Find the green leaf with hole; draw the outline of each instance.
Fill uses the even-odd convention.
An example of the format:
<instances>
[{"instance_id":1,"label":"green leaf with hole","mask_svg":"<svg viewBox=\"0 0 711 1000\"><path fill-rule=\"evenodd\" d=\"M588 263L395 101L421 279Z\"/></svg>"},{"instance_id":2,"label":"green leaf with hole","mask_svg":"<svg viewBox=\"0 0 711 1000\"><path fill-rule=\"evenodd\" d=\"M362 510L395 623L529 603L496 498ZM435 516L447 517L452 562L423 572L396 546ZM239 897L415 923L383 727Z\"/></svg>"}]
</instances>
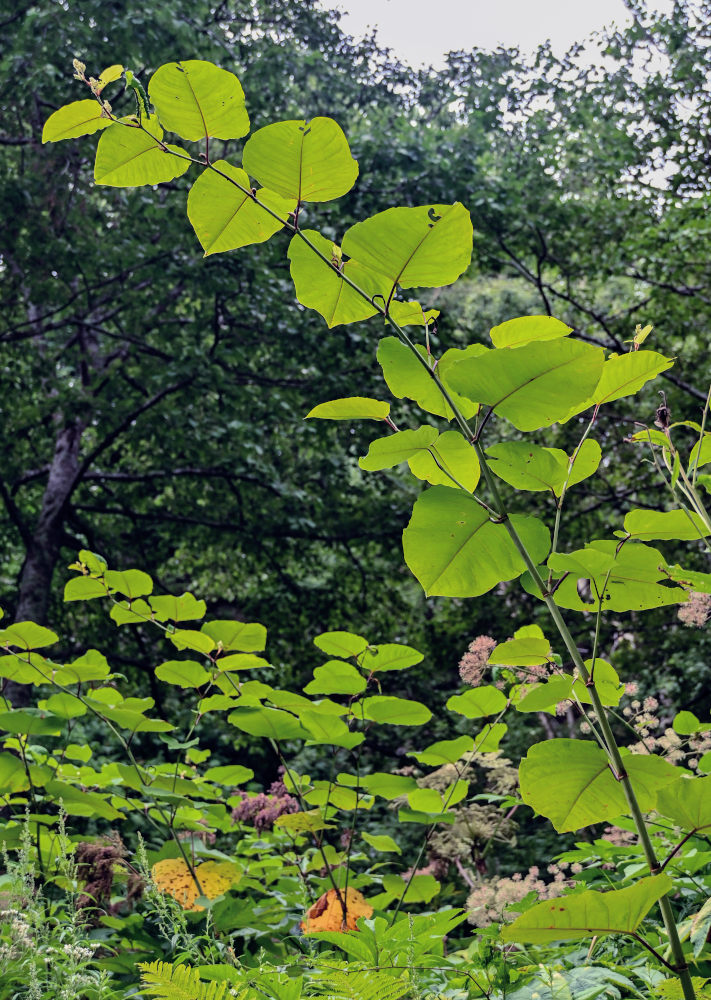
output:
<instances>
[{"instance_id":1,"label":"green leaf with hole","mask_svg":"<svg viewBox=\"0 0 711 1000\"><path fill-rule=\"evenodd\" d=\"M640 541L661 540L696 540L711 534L711 530L696 512L686 512L680 509L664 512L640 509L634 509L627 514L624 520L624 531L635 539Z\"/></svg>"},{"instance_id":2,"label":"green leaf with hole","mask_svg":"<svg viewBox=\"0 0 711 1000\"><path fill-rule=\"evenodd\" d=\"M325 202L341 197L351 189L358 175L358 165L351 154L345 134L339 125L332 118L318 117L308 122L301 120L284 121L270 124L253 133L244 147L243 162L245 170L261 184L283 196L301 202Z\"/></svg>"},{"instance_id":3,"label":"green leaf with hole","mask_svg":"<svg viewBox=\"0 0 711 1000\"><path fill-rule=\"evenodd\" d=\"M552 739L532 746L518 768L522 800L539 814L547 817L559 833L574 831L594 823L609 822L622 815L628 814L629 809L622 784L613 775L607 755L596 743L584 740ZM661 757L650 755L635 755L623 750L623 760L641 809L645 811L654 808L660 787L676 778L676 769Z\"/></svg>"},{"instance_id":4,"label":"green leaf with hole","mask_svg":"<svg viewBox=\"0 0 711 1000\"><path fill-rule=\"evenodd\" d=\"M453 284L469 266L472 252L473 231L469 212L460 202L450 205L432 205L392 208L354 225L345 233L342 243L343 253L385 277L391 290L398 285L403 288L420 287L437 287Z\"/></svg>"},{"instance_id":5,"label":"green leaf with hole","mask_svg":"<svg viewBox=\"0 0 711 1000\"><path fill-rule=\"evenodd\" d=\"M661 788L657 796L656 809L663 816L671 820L678 826L687 831L707 830L711 825L711 776L703 777L682 777Z\"/></svg>"},{"instance_id":6,"label":"green leaf with hole","mask_svg":"<svg viewBox=\"0 0 711 1000\"><path fill-rule=\"evenodd\" d=\"M485 593L501 582L518 577L526 568L522 558L503 524L492 523L485 510L463 492L435 485L417 499L410 522L403 532L403 545L406 563L429 596L473 597ZM541 521L529 516L513 515L511 520L535 562L544 558L550 547L550 532Z\"/></svg>"},{"instance_id":7,"label":"green leaf with hole","mask_svg":"<svg viewBox=\"0 0 711 1000\"><path fill-rule=\"evenodd\" d=\"M44 124L42 135L42 143L55 142L91 134L110 125L112 120L103 113L102 107L97 100L91 99L73 102L60 108L51 115Z\"/></svg>"},{"instance_id":8,"label":"green leaf with hole","mask_svg":"<svg viewBox=\"0 0 711 1000\"><path fill-rule=\"evenodd\" d=\"M381 696L377 695L363 700L357 706L353 706L354 712L360 709L363 718L379 723L394 725L420 726L426 723L432 718L432 711L420 702L393 696Z\"/></svg>"},{"instance_id":9,"label":"green leaf with hole","mask_svg":"<svg viewBox=\"0 0 711 1000\"><path fill-rule=\"evenodd\" d=\"M393 467L428 449L438 437L437 429L429 425L425 425L416 429L399 431L371 442L367 455L358 459L361 468L367 471L376 471Z\"/></svg>"},{"instance_id":10,"label":"green leaf with hole","mask_svg":"<svg viewBox=\"0 0 711 1000\"><path fill-rule=\"evenodd\" d=\"M376 296L383 298L388 294L388 281L381 275L355 260L343 261L341 250L332 242L313 230L302 230L302 236L295 235L289 244L288 255L290 262L290 271L298 300L303 305L320 313L329 327L361 321L375 315L378 310L371 300ZM317 249L322 256L315 254L304 238ZM353 288L349 282L355 284L365 295Z\"/></svg>"},{"instance_id":11,"label":"green leaf with hole","mask_svg":"<svg viewBox=\"0 0 711 1000\"><path fill-rule=\"evenodd\" d=\"M250 126L242 86L235 75L209 62L200 60L186 60L162 65L152 76L148 85L148 95L156 110L164 128L191 142L211 137L222 139L237 139L247 134Z\"/></svg>"},{"instance_id":12,"label":"green leaf with hole","mask_svg":"<svg viewBox=\"0 0 711 1000\"><path fill-rule=\"evenodd\" d=\"M249 179L245 171L224 160L219 160L201 174L192 186L187 198L187 215L206 256L264 242L281 229L295 207L295 202L263 188L252 197Z\"/></svg>"},{"instance_id":13,"label":"green leaf with hole","mask_svg":"<svg viewBox=\"0 0 711 1000\"><path fill-rule=\"evenodd\" d=\"M423 654L416 649L407 645L395 643L388 643L369 647L361 658L360 663L363 670L372 673L385 671L404 670L419 663L424 659Z\"/></svg>"},{"instance_id":14,"label":"green leaf with hole","mask_svg":"<svg viewBox=\"0 0 711 1000\"><path fill-rule=\"evenodd\" d=\"M196 599L191 593L186 592L179 596L168 595L150 597L149 601L155 620L162 622L168 621L177 622L202 619L207 611L205 601Z\"/></svg>"},{"instance_id":15,"label":"green leaf with hole","mask_svg":"<svg viewBox=\"0 0 711 1000\"><path fill-rule=\"evenodd\" d=\"M419 452L407 461L412 474L433 485L441 485L453 488L461 487L472 493L480 479L480 465L475 449L459 431L451 430L440 433L429 450Z\"/></svg>"},{"instance_id":16,"label":"green leaf with hole","mask_svg":"<svg viewBox=\"0 0 711 1000\"><path fill-rule=\"evenodd\" d=\"M383 370L383 376L392 394L398 398L406 398L414 400L421 408L433 414L445 417L450 421L453 417L453 411L442 395L431 375L433 359L429 358L424 347L417 345L417 352L426 364L418 360L409 348L395 337L386 337L379 342L377 353L377 359ZM441 381L450 394L454 403L467 420L477 412L478 406L454 391L450 385L447 366L442 367L440 363L437 368Z\"/></svg>"},{"instance_id":17,"label":"green leaf with hole","mask_svg":"<svg viewBox=\"0 0 711 1000\"><path fill-rule=\"evenodd\" d=\"M673 882L667 875L647 876L628 888L603 892L589 890L541 902L530 909L501 931L504 942L545 944L561 940L575 940L612 934L634 934L652 906L673 887Z\"/></svg>"},{"instance_id":18,"label":"green leaf with hole","mask_svg":"<svg viewBox=\"0 0 711 1000\"><path fill-rule=\"evenodd\" d=\"M452 369L449 380L456 391L472 400L492 407L494 412L508 420L520 431L531 431L546 427L566 417L574 406L587 400L595 389L601 375L604 357L602 348L565 338L541 343L530 343L518 348L492 351L477 358L460 360Z\"/></svg>"},{"instance_id":19,"label":"green leaf with hole","mask_svg":"<svg viewBox=\"0 0 711 1000\"><path fill-rule=\"evenodd\" d=\"M204 623L200 631L212 639L215 645L220 644L225 651L237 651L247 653L264 651L266 645L267 631L266 627L259 623L255 623L226 620L217 620Z\"/></svg>"},{"instance_id":20,"label":"green leaf with hole","mask_svg":"<svg viewBox=\"0 0 711 1000\"><path fill-rule=\"evenodd\" d=\"M314 669L314 678L303 690L307 695L328 694L356 695L363 692L366 688L366 679L355 666L341 660L331 660Z\"/></svg>"},{"instance_id":21,"label":"green leaf with hole","mask_svg":"<svg viewBox=\"0 0 711 1000\"><path fill-rule=\"evenodd\" d=\"M470 719L479 718L495 715L502 711L507 706L507 697L498 689L490 685L470 689L459 695L454 695L449 698L446 704L446 708Z\"/></svg>"},{"instance_id":22,"label":"green leaf with hole","mask_svg":"<svg viewBox=\"0 0 711 1000\"><path fill-rule=\"evenodd\" d=\"M210 675L199 663L187 660L181 661L170 660L164 662L155 668L155 674L158 679L175 686L183 688L197 688L202 686L210 680Z\"/></svg>"},{"instance_id":23,"label":"green leaf with hole","mask_svg":"<svg viewBox=\"0 0 711 1000\"><path fill-rule=\"evenodd\" d=\"M491 329L490 334L492 342L496 348L516 348L532 342L548 341L568 336L572 332L572 328L552 316L542 315L535 315L515 318L498 325Z\"/></svg>"},{"instance_id":24,"label":"green leaf with hole","mask_svg":"<svg viewBox=\"0 0 711 1000\"><path fill-rule=\"evenodd\" d=\"M184 174L190 165L185 151L175 146L163 143L163 131L155 116L143 118L141 127L126 121L114 124L102 133L97 147L94 171L94 181L100 185L123 187L134 187L168 182Z\"/></svg>"},{"instance_id":25,"label":"green leaf with hole","mask_svg":"<svg viewBox=\"0 0 711 1000\"><path fill-rule=\"evenodd\" d=\"M305 419L313 418L337 420L365 419L384 420L388 417L390 410L390 403L365 397L350 397L322 403L316 406L307 414Z\"/></svg>"}]
</instances>

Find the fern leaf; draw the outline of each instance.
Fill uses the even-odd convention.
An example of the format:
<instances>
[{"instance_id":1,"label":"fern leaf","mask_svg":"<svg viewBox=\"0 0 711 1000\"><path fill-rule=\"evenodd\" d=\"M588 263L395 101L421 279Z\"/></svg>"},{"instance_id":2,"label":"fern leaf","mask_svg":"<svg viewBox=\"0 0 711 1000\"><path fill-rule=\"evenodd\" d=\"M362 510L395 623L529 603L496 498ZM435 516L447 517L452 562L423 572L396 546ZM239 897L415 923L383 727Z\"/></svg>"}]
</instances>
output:
<instances>
[{"instance_id":1,"label":"fern leaf","mask_svg":"<svg viewBox=\"0 0 711 1000\"><path fill-rule=\"evenodd\" d=\"M311 985L320 994L326 994L335 1000L400 1000L411 988L410 980L384 972L371 972L334 970L311 981Z\"/></svg>"},{"instance_id":2,"label":"fern leaf","mask_svg":"<svg viewBox=\"0 0 711 1000\"><path fill-rule=\"evenodd\" d=\"M155 997L159 1000L223 1000L228 984L224 982L201 982L198 970L186 965L175 966L170 963L156 962L150 963L141 963L139 967L141 971L142 994Z\"/></svg>"}]
</instances>

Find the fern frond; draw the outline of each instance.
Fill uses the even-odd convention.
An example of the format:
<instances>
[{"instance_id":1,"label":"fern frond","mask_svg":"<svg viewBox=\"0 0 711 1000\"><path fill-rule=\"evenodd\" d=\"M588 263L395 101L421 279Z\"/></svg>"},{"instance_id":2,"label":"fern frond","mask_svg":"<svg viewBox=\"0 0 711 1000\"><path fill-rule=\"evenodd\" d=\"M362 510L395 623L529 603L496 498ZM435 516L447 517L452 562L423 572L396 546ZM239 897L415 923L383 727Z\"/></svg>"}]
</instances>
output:
<instances>
[{"instance_id":1,"label":"fern frond","mask_svg":"<svg viewBox=\"0 0 711 1000\"><path fill-rule=\"evenodd\" d=\"M140 963L142 988L140 992L144 995L156 997L160 1000L223 1000L228 984L224 982L201 982L198 970L186 965L175 966L170 963L157 961L152 963Z\"/></svg>"},{"instance_id":2,"label":"fern frond","mask_svg":"<svg viewBox=\"0 0 711 1000\"><path fill-rule=\"evenodd\" d=\"M309 985L320 995L326 994L335 1000L400 1000L412 987L408 979L384 972L359 971L349 972L343 969L324 974L311 980Z\"/></svg>"}]
</instances>

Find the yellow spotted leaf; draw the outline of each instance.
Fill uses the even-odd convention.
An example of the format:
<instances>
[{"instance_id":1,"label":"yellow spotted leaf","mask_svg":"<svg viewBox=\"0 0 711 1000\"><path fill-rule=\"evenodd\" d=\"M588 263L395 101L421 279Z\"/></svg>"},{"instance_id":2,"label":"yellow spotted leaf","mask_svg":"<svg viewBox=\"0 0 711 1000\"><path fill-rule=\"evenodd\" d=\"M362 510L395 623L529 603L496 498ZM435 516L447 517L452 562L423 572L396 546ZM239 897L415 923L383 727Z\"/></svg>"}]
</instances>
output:
<instances>
[{"instance_id":1,"label":"yellow spotted leaf","mask_svg":"<svg viewBox=\"0 0 711 1000\"><path fill-rule=\"evenodd\" d=\"M195 866L195 874L203 892L199 892L187 864L181 859L165 859L156 863L151 870L154 883L159 890L172 896L185 910L201 911L205 908L196 902L201 895L213 900L223 894L240 879L240 874L231 862L207 861Z\"/></svg>"}]
</instances>

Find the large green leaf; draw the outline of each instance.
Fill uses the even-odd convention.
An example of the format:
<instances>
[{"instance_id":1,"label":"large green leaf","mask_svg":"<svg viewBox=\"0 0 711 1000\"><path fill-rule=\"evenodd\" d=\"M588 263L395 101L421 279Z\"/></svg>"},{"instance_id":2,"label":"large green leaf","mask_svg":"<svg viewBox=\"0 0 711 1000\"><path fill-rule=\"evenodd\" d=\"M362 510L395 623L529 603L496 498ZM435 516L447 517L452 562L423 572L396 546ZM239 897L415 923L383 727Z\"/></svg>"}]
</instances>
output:
<instances>
[{"instance_id":1,"label":"large green leaf","mask_svg":"<svg viewBox=\"0 0 711 1000\"><path fill-rule=\"evenodd\" d=\"M525 441L498 442L486 449L491 470L502 480L516 489L530 491L554 491L564 481L567 470L567 461L563 461L554 451Z\"/></svg>"},{"instance_id":2,"label":"large green leaf","mask_svg":"<svg viewBox=\"0 0 711 1000\"><path fill-rule=\"evenodd\" d=\"M419 702L407 699L391 696L373 696L362 701L359 706L363 714L363 718L380 723L395 725L423 725L431 719L432 713L426 706Z\"/></svg>"},{"instance_id":3,"label":"large green leaf","mask_svg":"<svg viewBox=\"0 0 711 1000\"><path fill-rule=\"evenodd\" d=\"M228 722L245 732L254 736L271 738L275 740L290 739L308 739L310 735L294 716L287 712L277 709L262 706L256 707L238 708L228 716Z\"/></svg>"},{"instance_id":4,"label":"large green leaf","mask_svg":"<svg viewBox=\"0 0 711 1000\"><path fill-rule=\"evenodd\" d=\"M596 591L601 594L608 574L607 586L602 597L604 610L620 612L648 609L686 602L687 594L683 588L665 585L669 578L663 570L666 561L658 550L642 543L626 544L618 551L618 542L601 540L592 542L586 548L569 554L556 553L547 561L550 568L556 574L566 573L570 574L555 590L554 599L559 606L580 611L597 609ZM577 589L577 580L590 579L593 596L588 603L580 599ZM526 591L540 596L528 577L521 580Z\"/></svg>"},{"instance_id":5,"label":"large green leaf","mask_svg":"<svg viewBox=\"0 0 711 1000\"><path fill-rule=\"evenodd\" d=\"M17 756L3 751L0 755L0 795L6 796L29 788L29 783L22 760Z\"/></svg>"},{"instance_id":6,"label":"large green leaf","mask_svg":"<svg viewBox=\"0 0 711 1000\"><path fill-rule=\"evenodd\" d=\"M353 665L341 660L331 660L314 669L314 679L303 689L308 695L325 694L334 694L353 695L361 693L366 689L366 679L358 669Z\"/></svg>"},{"instance_id":7,"label":"large green leaf","mask_svg":"<svg viewBox=\"0 0 711 1000\"><path fill-rule=\"evenodd\" d=\"M346 137L338 124L330 118L318 117L308 122L302 120L284 121L268 125L255 132L246 143L243 154L243 164L246 171L263 185L287 198L292 198L300 202L323 202L341 197L351 189L358 175L358 166L351 154Z\"/></svg>"},{"instance_id":8,"label":"large green leaf","mask_svg":"<svg viewBox=\"0 0 711 1000\"><path fill-rule=\"evenodd\" d=\"M167 683L183 688L199 688L209 681L210 675L199 663L187 660L182 661L166 661L155 668L155 674L157 678Z\"/></svg>"},{"instance_id":9,"label":"large green leaf","mask_svg":"<svg viewBox=\"0 0 711 1000\"><path fill-rule=\"evenodd\" d=\"M150 576L142 571L133 569L125 571L113 571L107 570L104 575L104 579L111 591L119 593L131 600L135 598L152 594L153 582Z\"/></svg>"},{"instance_id":10,"label":"large green leaf","mask_svg":"<svg viewBox=\"0 0 711 1000\"><path fill-rule=\"evenodd\" d=\"M653 905L672 888L672 880L664 874L646 877L630 887L621 890L602 892L588 890L539 903L521 915L511 924L501 929L504 941L538 944L544 944L560 940L574 940L611 934L634 934Z\"/></svg>"},{"instance_id":11,"label":"large green leaf","mask_svg":"<svg viewBox=\"0 0 711 1000\"><path fill-rule=\"evenodd\" d=\"M605 360L600 380L590 401L601 405L626 396L635 394L650 380L673 365L674 361L666 358L657 352L639 350Z\"/></svg>"},{"instance_id":12,"label":"large green leaf","mask_svg":"<svg viewBox=\"0 0 711 1000\"><path fill-rule=\"evenodd\" d=\"M531 342L549 341L567 336L572 332L572 328L552 316L542 315L535 315L515 318L498 325L491 329L490 336L495 348L515 348Z\"/></svg>"},{"instance_id":13,"label":"large green leaf","mask_svg":"<svg viewBox=\"0 0 711 1000\"><path fill-rule=\"evenodd\" d=\"M367 648L369 642L362 636L346 631L333 631L322 633L314 638L314 644L323 652L330 656L337 656L342 658L357 657Z\"/></svg>"},{"instance_id":14,"label":"large green leaf","mask_svg":"<svg viewBox=\"0 0 711 1000\"><path fill-rule=\"evenodd\" d=\"M497 714L507 707L507 699L503 692L491 685L470 689L459 695L454 695L449 698L446 704L447 709L462 715L470 719L486 717Z\"/></svg>"},{"instance_id":15,"label":"large green leaf","mask_svg":"<svg viewBox=\"0 0 711 1000\"><path fill-rule=\"evenodd\" d=\"M549 426L567 416L572 407L588 399L598 383L602 370L604 355L601 348L567 338L540 343L535 342L513 349L495 350L476 358L460 360L452 369L449 380L456 391L474 401L487 404L522 431L530 431Z\"/></svg>"},{"instance_id":16,"label":"large green leaf","mask_svg":"<svg viewBox=\"0 0 711 1000\"><path fill-rule=\"evenodd\" d=\"M188 60L164 64L153 74L148 85L148 93L164 128L176 133L186 140L195 141L209 137L224 139L242 138L249 130L249 118L246 110L244 92L238 78L233 74L209 62L200 60Z\"/></svg>"},{"instance_id":17,"label":"large green leaf","mask_svg":"<svg viewBox=\"0 0 711 1000\"><path fill-rule=\"evenodd\" d=\"M116 123L102 133L97 148L94 171L95 182L102 185L122 187L132 187L162 183L175 179L185 173L190 164L185 151L175 146L167 145L168 152L162 147L163 131L154 115L142 120L141 126L124 123Z\"/></svg>"},{"instance_id":18,"label":"large green leaf","mask_svg":"<svg viewBox=\"0 0 711 1000\"><path fill-rule=\"evenodd\" d=\"M450 421L453 417L453 411L447 403L429 371L433 371L433 359L429 358L424 347L418 344L417 349L422 358L428 362L426 367L417 359L408 347L395 337L386 337L380 341L377 352L377 358L383 370L383 376L391 392L398 398L407 398L415 400L421 408L431 413L445 417ZM448 354L465 354L458 351L447 351L436 369L441 381L452 397L455 404L467 419L477 413L478 405L461 396L452 389L448 379L449 366L443 364Z\"/></svg>"},{"instance_id":19,"label":"large green leaf","mask_svg":"<svg viewBox=\"0 0 711 1000\"><path fill-rule=\"evenodd\" d=\"M256 191L258 203L252 195L249 179L245 171L224 160L220 160L201 174L190 189L187 201L187 215L206 256L266 241L283 227L296 203L266 189Z\"/></svg>"},{"instance_id":20,"label":"large green leaf","mask_svg":"<svg viewBox=\"0 0 711 1000\"><path fill-rule=\"evenodd\" d=\"M548 818L559 833L578 830L593 823L608 822L628 812L623 786L613 775L607 755L596 743L583 740L554 739L533 745L520 765L519 774L522 800L538 813ZM661 757L649 755L634 755L623 751L623 761L642 811L654 808L660 786L674 780L677 772L674 767Z\"/></svg>"},{"instance_id":21,"label":"large green leaf","mask_svg":"<svg viewBox=\"0 0 711 1000\"><path fill-rule=\"evenodd\" d=\"M660 540L695 540L710 535L711 531L700 516L692 511L688 513L681 509L665 512L640 509L629 511L624 520L624 529L630 536L641 541Z\"/></svg>"},{"instance_id":22,"label":"large green leaf","mask_svg":"<svg viewBox=\"0 0 711 1000\"><path fill-rule=\"evenodd\" d=\"M417 498L410 521L403 533L403 545L406 563L429 596L473 597L485 593L501 582L515 578L525 571L525 564L504 525L491 522L485 510L463 492L436 485ZM513 515L511 521L535 561L544 558L550 547L550 533L542 522L530 516Z\"/></svg>"},{"instance_id":23,"label":"large green leaf","mask_svg":"<svg viewBox=\"0 0 711 1000\"><path fill-rule=\"evenodd\" d=\"M429 449L421 451L408 459L408 464L413 475L434 485L441 485L457 488L457 483L472 493L477 486L480 476L480 465L475 449L459 431L449 430L440 434Z\"/></svg>"},{"instance_id":24,"label":"large green leaf","mask_svg":"<svg viewBox=\"0 0 711 1000\"><path fill-rule=\"evenodd\" d=\"M201 628L201 632L203 632L217 644L221 644L223 651L237 651L245 653L262 652L266 645L267 630L265 626L259 623L244 622L231 620L216 620L205 623Z\"/></svg>"},{"instance_id":25,"label":"large green leaf","mask_svg":"<svg viewBox=\"0 0 711 1000\"><path fill-rule=\"evenodd\" d=\"M408 460L422 451L427 452L438 436L437 430L428 424L415 429L399 431L371 442L367 455L358 459L361 468L367 471L375 471L390 468Z\"/></svg>"},{"instance_id":26,"label":"large green leaf","mask_svg":"<svg viewBox=\"0 0 711 1000\"><path fill-rule=\"evenodd\" d=\"M460 202L450 205L439 205L391 208L353 226L345 233L342 243L343 253L387 278L390 287L439 287L453 283L468 267L471 259L473 232L469 212Z\"/></svg>"},{"instance_id":27,"label":"large green leaf","mask_svg":"<svg viewBox=\"0 0 711 1000\"><path fill-rule=\"evenodd\" d=\"M48 646L58 641L57 634L43 626L38 625L33 622L17 622L5 628L0 630L0 645L4 646L21 648L25 650L31 650Z\"/></svg>"},{"instance_id":28,"label":"large green leaf","mask_svg":"<svg viewBox=\"0 0 711 1000\"><path fill-rule=\"evenodd\" d=\"M70 103L60 108L51 115L44 125L42 136L42 143L59 141L91 134L106 127L112 123L111 119L103 113L102 105L96 100L90 99Z\"/></svg>"},{"instance_id":29,"label":"large green leaf","mask_svg":"<svg viewBox=\"0 0 711 1000\"><path fill-rule=\"evenodd\" d=\"M162 622L167 621L178 622L203 618L206 612L206 601L196 599L191 593L186 592L179 596L172 595L152 596L149 602L155 619Z\"/></svg>"},{"instance_id":30,"label":"large green leaf","mask_svg":"<svg viewBox=\"0 0 711 1000\"><path fill-rule=\"evenodd\" d=\"M295 235L290 242L288 251L290 270L298 300L304 306L314 309L322 315L329 327L360 321L375 315L377 310L370 300L377 295L382 297L388 294L387 279L353 259L344 263L337 246L314 230L303 230L301 235ZM302 236L315 246L327 260L323 260L307 245ZM355 291L347 282L345 277L366 293L367 298Z\"/></svg>"},{"instance_id":31,"label":"large green leaf","mask_svg":"<svg viewBox=\"0 0 711 1000\"><path fill-rule=\"evenodd\" d=\"M366 419L383 420L388 417L390 410L390 403L365 397L347 397L318 404L307 414L305 419L313 418L337 420Z\"/></svg>"},{"instance_id":32,"label":"large green leaf","mask_svg":"<svg viewBox=\"0 0 711 1000\"><path fill-rule=\"evenodd\" d=\"M711 776L689 778L683 776L660 789L656 804L657 811L685 830L692 831L711 828Z\"/></svg>"}]
</instances>

